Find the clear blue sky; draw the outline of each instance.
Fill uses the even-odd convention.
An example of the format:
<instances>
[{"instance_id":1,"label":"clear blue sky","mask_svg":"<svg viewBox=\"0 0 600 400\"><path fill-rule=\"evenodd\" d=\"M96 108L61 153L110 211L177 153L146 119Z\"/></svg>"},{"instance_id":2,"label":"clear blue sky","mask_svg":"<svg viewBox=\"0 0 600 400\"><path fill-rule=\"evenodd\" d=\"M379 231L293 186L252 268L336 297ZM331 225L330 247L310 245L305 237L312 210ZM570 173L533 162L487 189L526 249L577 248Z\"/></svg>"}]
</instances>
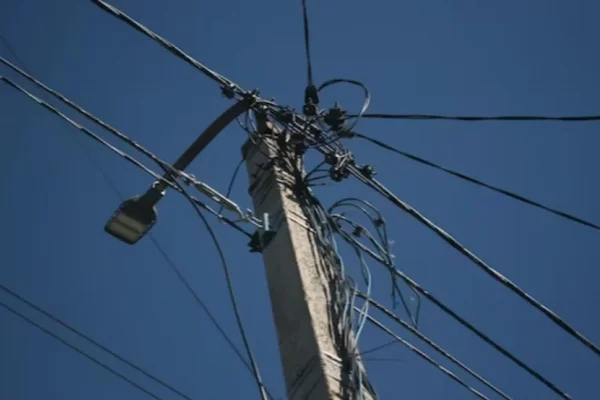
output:
<instances>
[{"instance_id":1,"label":"clear blue sky","mask_svg":"<svg viewBox=\"0 0 600 400\"><path fill-rule=\"evenodd\" d=\"M3 188L0 205L3 211L0 282L16 291L197 399L257 399L253 380L147 239L130 248L103 233L103 225L120 201L80 147L85 145L127 197L141 193L152 180L7 86L0 87L0 163ZM600 108L599 2L589 1L442 2L330 0L326 2L309 1L315 78L320 81L341 76L361 80L373 91L373 112L468 114L596 114ZM33 74L167 159L172 161L229 104L212 82L152 42L87 1L4 0L0 8L0 31ZM358 160L374 164L382 181L595 342L600 343L599 301L600 234L366 145L352 144ZM367 121L360 124L362 131L403 149L599 223L600 190L598 184L600 133L598 123L477 123ZM357 184L349 182L318 192L326 204L353 193L375 202L388 218L399 268L577 399L597 399L600 359L541 315L475 267L422 226ZM245 88L260 88L262 95L299 108L306 81L300 1L150 1L116 0L112 3ZM144 395L12 315L0 309L0 400L48 399L147 399ZM241 347L216 252L199 219L183 198L171 193L162 201L155 235ZM248 331L267 386L279 397L285 393L261 257L247 253L245 238L211 220L226 249ZM421 315L422 331L517 399L553 399L552 393L425 301ZM398 344L372 356L403 359L399 362L368 361L368 371L382 399L466 399L471 394ZM234 125L224 132L189 170L223 192L239 157L244 134ZM75 342L169 399L171 395L36 314L2 292L0 299ZM346 108L358 107L361 93L342 89L323 99L330 102L337 97ZM246 177L243 173L232 196L241 206L250 206ZM375 283L374 296L389 304L389 283L380 272ZM389 340L372 328L365 329L363 350ZM39 93L4 67L0 72ZM425 349L416 339L390 323L395 331ZM0 43L0 55L13 59L7 48Z\"/></svg>"}]
</instances>

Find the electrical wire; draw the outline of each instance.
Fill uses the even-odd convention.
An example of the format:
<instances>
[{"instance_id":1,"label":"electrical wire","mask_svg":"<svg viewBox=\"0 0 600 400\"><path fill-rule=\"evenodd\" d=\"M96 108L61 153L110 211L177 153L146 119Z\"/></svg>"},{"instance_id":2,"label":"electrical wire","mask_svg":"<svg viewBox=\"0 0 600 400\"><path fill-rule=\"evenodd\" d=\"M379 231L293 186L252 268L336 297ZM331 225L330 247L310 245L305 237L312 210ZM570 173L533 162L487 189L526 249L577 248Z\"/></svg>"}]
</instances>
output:
<instances>
[{"instance_id":1,"label":"electrical wire","mask_svg":"<svg viewBox=\"0 0 600 400\"><path fill-rule=\"evenodd\" d=\"M370 113L361 115L359 116L362 118L373 119L393 119L416 120L441 120L464 121L472 122L483 121L552 121L575 122L596 121L600 121L600 115L582 116L450 116L419 114L392 114ZM357 118L359 115L348 115L348 119L353 118Z\"/></svg>"},{"instance_id":2,"label":"electrical wire","mask_svg":"<svg viewBox=\"0 0 600 400\"><path fill-rule=\"evenodd\" d=\"M19 91L40 105L63 119L73 126L81 131L89 137L100 143L129 162L135 165L151 175L157 180L161 180L162 178L138 161L126 153L117 148L91 131L71 119L54 107L35 96L23 88L4 76L0 76L0 80Z\"/></svg>"},{"instance_id":3,"label":"electrical wire","mask_svg":"<svg viewBox=\"0 0 600 400\"><path fill-rule=\"evenodd\" d=\"M296 153L296 148L285 140L285 133L281 133L280 139L275 141L279 147L271 149L282 173L282 180L291 182L289 188L297 199L310 231L315 234L310 236L318 251L320 273L326 280L330 306L329 322L337 352L342 359L342 364L346 366L342 372L343 381L341 383L345 398L355 398L364 399L365 390L377 397L373 389L354 355L356 350L355 341L359 338L366 321L364 317L368 311L368 304L364 305L360 317L355 326L352 316L357 289L353 280L347 275L344 263L339 253L328 214L312 193L307 182L308 176L304 173L300 154ZM291 399L302 386L302 383L315 367L311 368L307 365L288 390ZM368 292L370 291L371 283L370 273L365 262L361 259L361 268ZM321 380L317 380L307 393L312 393Z\"/></svg>"},{"instance_id":4,"label":"electrical wire","mask_svg":"<svg viewBox=\"0 0 600 400\"><path fill-rule=\"evenodd\" d=\"M241 159L236 166L232 175L229 182L225 197L229 198L231 194L237 177L242 165L243 165L245 159ZM220 214L221 214L225 206L221 206L218 212Z\"/></svg>"},{"instance_id":5,"label":"electrical wire","mask_svg":"<svg viewBox=\"0 0 600 400\"><path fill-rule=\"evenodd\" d=\"M0 289L11 295L47 317L70 331L80 337L86 340L137 371L141 373L155 382L175 393L181 397L188 400L192 400L190 396L186 395L169 384L135 364L131 361L127 359L103 345L96 340L78 330L54 315L43 309L39 306L26 299L22 296L0 283Z\"/></svg>"},{"instance_id":6,"label":"electrical wire","mask_svg":"<svg viewBox=\"0 0 600 400\"><path fill-rule=\"evenodd\" d=\"M226 280L228 291L237 323L252 369L253 374L257 384L262 400L272 399L262 381L257 363L252 351L244 326L234 290L229 266L226 259L221 245L215 233L206 218L186 190L177 181L173 181L182 191L204 224L214 244L220 258Z\"/></svg>"},{"instance_id":7,"label":"electrical wire","mask_svg":"<svg viewBox=\"0 0 600 400\"><path fill-rule=\"evenodd\" d=\"M113 135L136 149L151 159L158 165L164 167L170 167L170 165L139 144L110 125L101 120L57 91L49 87L25 71L21 69L7 60L0 56L0 62L48 93L88 119L101 126Z\"/></svg>"},{"instance_id":8,"label":"electrical wire","mask_svg":"<svg viewBox=\"0 0 600 400\"><path fill-rule=\"evenodd\" d=\"M383 142L365 135L356 132L352 132L353 136L366 140L380 147L420 163L437 169L464 180L486 188L498 193L502 194L532 206L542 209L558 216L600 231L600 226L598 225L567 213L544 205L536 201L524 197L518 194L493 186L482 181L444 167L414 155L397 149Z\"/></svg>"},{"instance_id":9,"label":"electrical wire","mask_svg":"<svg viewBox=\"0 0 600 400\"><path fill-rule=\"evenodd\" d=\"M181 193L181 189L170 181L162 177L128 154L117 148L90 130L71 119L54 107L35 96L23 88L4 76L0 76L0 80L24 94L30 99L61 118L77 129L81 131L89 137L105 146L110 150L150 175L155 179L163 182ZM195 204L214 215L233 228L251 238L252 235L239 226L233 221L228 218L221 215L198 199L192 197ZM170 173L174 173L171 166L161 166L165 171L169 170Z\"/></svg>"},{"instance_id":10,"label":"electrical wire","mask_svg":"<svg viewBox=\"0 0 600 400\"><path fill-rule=\"evenodd\" d=\"M163 399L149 390L102 362L90 355L85 351L70 343L65 339L45 328L11 307L0 300L0 307L2 307L14 315L65 345L96 364L140 391L157 400L163 400Z\"/></svg>"},{"instance_id":11,"label":"electrical wire","mask_svg":"<svg viewBox=\"0 0 600 400\"><path fill-rule=\"evenodd\" d=\"M405 274L396 268L393 272L438 307L474 333L483 340L505 356L564 399L569 400L569 396L550 381L546 379L539 373L520 360L477 329L471 324L448 307L420 286ZM296 120L286 121L282 116L277 109L268 109L273 117L282 124L287 124L287 129L296 132L303 132L307 136L307 140L318 140L313 133L314 129L304 130L302 123L303 117L296 114ZM343 238L360 247L365 252L373 258L388 268L386 259L373 251L349 235L342 235ZM372 184L353 164L347 167L350 173L366 184ZM326 157L335 152L328 144L315 148ZM394 196L394 201L401 201L398 206L406 204ZM390 191L382 191L386 194Z\"/></svg>"},{"instance_id":12,"label":"electrical wire","mask_svg":"<svg viewBox=\"0 0 600 400\"><path fill-rule=\"evenodd\" d=\"M246 94L237 84L212 70L190 56L172 43L152 31L115 7L101 0L90 0L95 4L105 11L111 14L145 35L151 38L177 57L185 61L197 69L205 75L218 83L227 89L233 90L237 94Z\"/></svg>"},{"instance_id":13,"label":"electrical wire","mask_svg":"<svg viewBox=\"0 0 600 400\"><path fill-rule=\"evenodd\" d=\"M306 0L302 0L303 20L304 35L305 53L307 65L307 86L314 86L313 77L311 55L310 47L309 24L308 17Z\"/></svg>"},{"instance_id":14,"label":"electrical wire","mask_svg":"<svg viewBox=\"0 0 600 400\"><path fill-rule=\"evenodd\" d=\"M1 35L0 34L0 39L2 40L9 52L18 63L22 66L25 71L27 71L27 69L25 65L14 50L6 38L5 38Z\"/></svg>"},{"instance_id":15,"label":"electrical wire","mask_svg":"<svg viewBox=\"0 0 600 400\"><path fill-rule=\"evenodd\" d=\"M362 176L357 170L354 174L357 178L382 195L399 208L403 210L433 231L445 241L465 256L482 270L509 289L535 308L539 310L558 326L570 335L582 343L600 357L600 349L588 339L569 325L560 317L510 280L494 269L445 231L428 219L413 207L396 196L377 180L372 178L368 179Z\"/></svg>"},{"instance_id":16,"label":"electrical wire","mask_svg":"<svg viewBox=\"0 0 600 400\"><path fill-rule=\"evenodd\" d=\"M478 374L430 339L422 333L406 322L401 319L392 312L379 303L374 300L368 295L359 292L357 296L368 302L387 316L406 329L433 348L439 353L490 389L503 398L507 400L511 399L510 397Z\"/></svg>"},{"instance_id":17,"label":"electrical wire","mask_svg":"<svg viewBox=\"0 0 600 400\"><path fill-rule=\"evenodd\" d=\"M506 357L565 400L571 400L570 396L556 386L556 385L545 378L538 372L529 366L492 339L454 311L444 303L429 292L400 270L395 269L394 273L440 309L492 347ZM350 238L363 251L371 257L387 267L383 258L365 246L361 243ZM387 347L388 343L369 350L371 352Z\"/></svg>"},{"instance_id":18,"label":"electrical wire","mask_svg":"<svg viewBox=\"0 0 600 400\"><path fill-rule=\"evenodd\" d=\"M425 360L429 363L436 367L446 375L453 380L468 390L477 397L486 400L490 400L485 395L470 386L451 371L439 364L427 354L396 334L376 319L369 315L365 316L370 323L387 334L392 337Z\"/></svg>"},{"instance_id":19,"label":"electrical wire","mask_svg":"<svg viewBox=\"0 0 600 400\"><path fill-rule=\"evenodd\" d=\"M198 295L191 285L174 262L160 244L157 238L150 231L149 236L153 244L165 261L175 273L178 278L206 314L222 336L241 361L251 373L253 372L251 368L235 345L218 322L214 315ZM129 143L128 138L123 135L114 128L100 120L72 102L35 79L31 75L25 74L19 68L0 57L0 61L4 63L53 95L90 119ZM148 374L131 363L88 337L74 330L59 320L40 308L11 291L7 288L0 284L0 287L57 322L92 342L112 355L143 373ZM122 202L125 198L116 185L108 175L102 166L82 143L77 142L88 158L96 167L106 182ZM148 156L154 160L163 168L165 172L172 170L172 167L158 159L152 153L148 152ZM184 191L183 192L196 206L200 202ZM186 399L190 398L167 385L165 386ZM147 152L141 145L131 141L136 148L139 148ZM174 185L176 189L182 189L180 186Z\"/></svg>"}]
</instances>

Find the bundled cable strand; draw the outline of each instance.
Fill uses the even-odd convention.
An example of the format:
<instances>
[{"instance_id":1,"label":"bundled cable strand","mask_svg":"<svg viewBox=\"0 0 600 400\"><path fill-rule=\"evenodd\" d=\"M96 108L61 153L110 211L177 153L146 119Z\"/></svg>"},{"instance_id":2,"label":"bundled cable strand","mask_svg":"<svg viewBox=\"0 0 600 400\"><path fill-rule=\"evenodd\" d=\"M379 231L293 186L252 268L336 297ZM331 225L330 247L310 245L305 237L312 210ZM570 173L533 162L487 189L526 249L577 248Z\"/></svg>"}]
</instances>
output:
<instances>
[{"instance_id":1,"label":"bundled cable strand","mask_svg":"<svg viewBox=\"0 0 600 400\"><path fill-rule=\"evenodd\" d=\"M452 362L492 390L506 400L511 398L479 375L423 334L416 328L407 323L398 317L393 313L371 298L370 294L358 292L357 296L381 311L389 317L422 340ZM375 247L379 250L381 258L386 261L390 258L388 250L384 249L383 243L375 243ZM373 236L367 228L354 222L342 217L354 227L359 226L362 233L375 240ZM353 242L350 234L339 228L338 232L346 242ZM363 253L362 248L355 244L352 246L358 253ZM379 238L387 240L387 236L383 235ZM332 219L336 220L338 216L332 215ZM382 219L380 215L377 218Z\"/></svg>"},{"instance_id":2,"label":"bundled cable strand","mask_svg":"<svg viewBox=\"0 0 600 400\"><path fill-rule=\"evenodd\" d=\"M153 392L143 387L143 386L94 357L80 348L72 344L65 339L39 324L0 300L0 306L27 323L35 327L39 330L63 344L109 372L113 375L124 381L136 389L156 400L164 400Z\"/></svg>"},{"instance_id":3,"label":"bundled cable strand","mask_svg":"<svg viewBox=\"0 0 600 400\"><path fill-rule=\"evenodd\" d=\"M349 207L359 211L369 219L379 238L379 242L374 238L370 230L363 226L348 218L343 214L332 214L334 226L339 227L340 220L351 225L354 230L353 235L358 236L366 236L367 238L385 260L390 269L390 275L392 286L392 303L396 306L396 294L399 297L408 315L416 328L419 324L419 312L421 301L419 294L412 289L417 299L417 308L414 317L407 304L404 295L398 286L395 275L392 271L395 269L394 256L390 250L390 246L385 219L377 208L370 203L364 200L355 198L346 198L335 203L330 207L329 212L331 213L335 210L342 207ZM343 230L338 230L338 233L344 235L347 233ZM371 215L367 209L371 210L376 215Z\"/></svg>"},{"instance_id":4,"label":"bundled cable strand","mask_svg":"<svg viewBox=\"0 0 600 400\"><path fill-rule=\"evenodd\" d=\"M387 236L384 242L380 243L365 226L361 225L341 214L331 214L332 223L338 228L336 232L343 236L347 243L354 243L349 239L350 234L343 230L340 221L347 223L354 229L353 236L365 236L376 249L381 258L385 260L385 264L389 271L392 287L392 301L395 307L396 301L396 294L400 299L402 304L408 316L415 327L418 327L419 313L421 303L419 293L409 286L415 295L417 300L417 306L414 314L410 309L403 293L400 289L394 272L395 268L394 257L391 253L388 246L382 244L387 242ZM378 224L374 221L374 225ZM332 208L334 210L335 204Z\"/></svg>"},{"instance_id":5,"label":"bundled cable strand","mask_svg":"<svg viewBox=\"0 0 600 400\"><path fill-rule=\"evenodd\" d=\"M444 167L414 155L397 149L381 141L353 131L352 136L364 139L378 146L417 162L432 167L464 180L486 188L498 193L502 194L527 204L541 209L561 217L600 231L600 226L593 223L567 213L544 205L538 202L506 190L486 183L482 181L461 173Z\"/></svg>"}]
</instances>

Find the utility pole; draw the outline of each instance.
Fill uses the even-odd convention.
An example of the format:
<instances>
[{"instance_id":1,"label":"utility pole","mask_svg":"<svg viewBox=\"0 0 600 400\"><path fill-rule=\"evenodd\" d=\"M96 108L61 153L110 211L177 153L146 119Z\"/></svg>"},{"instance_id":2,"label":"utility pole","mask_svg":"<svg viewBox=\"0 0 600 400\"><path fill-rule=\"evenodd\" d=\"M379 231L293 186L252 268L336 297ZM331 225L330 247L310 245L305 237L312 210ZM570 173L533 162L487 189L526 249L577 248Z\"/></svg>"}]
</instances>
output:
<instances>
[{"instance_id":1,"label":"utility pole","mask_svg":"<svg viewBox=\"0 0 600 400\"><path fill-rule=\"evenodd\" d=\"M344 394L345 376L347 356L336 343L334 330L339 322L332 321L331 281L319 270L323 260L317 248L314 231L310 229L307 218L289 186L294 180L289 173L269 161L277 155L275 141L264 134L258 144L251 138L242 146L242 152L247 165L250 183L249 191L253 199L255 215L269 214L271 237L266 237L261 250L265 265L272 309L279 340L280 354L289 400L329 400L338 399L351 400ZM259 121L259 131L276 132L276 127ZM372 400L376 397L365 390L363 396L356 399ZM361 373L365 370L357 359Z\"/></svg>"}]
</instances>

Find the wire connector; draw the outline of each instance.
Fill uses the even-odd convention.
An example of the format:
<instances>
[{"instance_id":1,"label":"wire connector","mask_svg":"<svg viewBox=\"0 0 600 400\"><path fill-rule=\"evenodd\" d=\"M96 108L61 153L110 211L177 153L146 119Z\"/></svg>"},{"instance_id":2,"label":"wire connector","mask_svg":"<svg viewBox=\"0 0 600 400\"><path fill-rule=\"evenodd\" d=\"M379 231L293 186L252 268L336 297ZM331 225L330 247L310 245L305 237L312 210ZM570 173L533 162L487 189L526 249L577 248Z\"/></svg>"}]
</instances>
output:
<instances>
[{"instance_id":1,"label":"wire connector","mask_svg":"<svg viewBox=\"0 0 600 400\"><path fill-rule=\"evenodd\" d=\"M333 131L339 132L344 130L344 124L346 113L346 111L341 108L337 102L336 102L335 106L327 111L324 117L324 123L331 127Z\"/></svg>"},{"instance_id":2,"label":"wire connector","mask_svg":"<svg viewBox=\"0 0 600 400\"><path fill-rule=\"evenodd\" d=\"M318 90L314 85L308 85L305 90L303 111L306 116L315 116L317 113L317 107L319 103Z\"/></svg>"}]
</instances>

